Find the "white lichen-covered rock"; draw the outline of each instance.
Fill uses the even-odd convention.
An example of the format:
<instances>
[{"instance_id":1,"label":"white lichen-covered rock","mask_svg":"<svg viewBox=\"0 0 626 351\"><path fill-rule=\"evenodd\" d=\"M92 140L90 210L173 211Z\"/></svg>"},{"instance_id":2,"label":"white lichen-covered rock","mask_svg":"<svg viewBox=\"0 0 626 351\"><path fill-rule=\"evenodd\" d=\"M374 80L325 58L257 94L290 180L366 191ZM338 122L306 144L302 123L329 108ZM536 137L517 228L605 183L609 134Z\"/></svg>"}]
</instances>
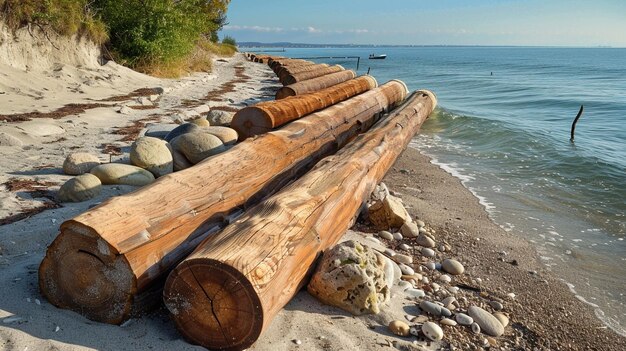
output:
<instances>
[{"instance_id":1,"label":"white lichen-covered rock","mask_svg":"<svg viewBox=\"0 0 626 351\"><path fill-rule=\"evenodd\" d=\"M100 161L98 157L92 154L83 152L77 152L71 154L67 156L63 164L63 170L65 174L70 175L79 175L87 173L96 166L100 165Z\"/></svg>"},{"instance_id":2,"label":"white lichen-covered rock","mask_svg":"<svg viewBox=\"0 0 626 351\"><path fill-rule=\"evenodd\" d=\"M400 199L391 195L387 195L382 201L374 201L369 207L369 220L375 225L380 228L386 229L393 228L400 228L406 222L411 222L410 216L404 207Z\"/></svg>"},{"instance_id":3,"label":"white lichen-covered rock","mask_svg":"<svg viewBox=\"0 0 626 351\"><path fill-rule=\"evenodd\" d=\"M360 315L370 313L379 313L381 305L388 301L390 297L390 292L385 273L385 258L368 247L354 241L346 241L332 248L324 254L308 286L309 293L316 297L324 303L338 307L355 315Z\"/></svg>"},{"instance_id":4,"label":"white lichen-covered rock","mask_svg":"<svg viewBox=\"0 0 626 351\"><path fill-rule=\"evenodd\" d=\"M157 178L173 172L173 158L170 145L166 141L152 137L140 137L132 144L130 152L130 160L133 165L140 167L149 171Z\"/></svg>"}]
</instances>

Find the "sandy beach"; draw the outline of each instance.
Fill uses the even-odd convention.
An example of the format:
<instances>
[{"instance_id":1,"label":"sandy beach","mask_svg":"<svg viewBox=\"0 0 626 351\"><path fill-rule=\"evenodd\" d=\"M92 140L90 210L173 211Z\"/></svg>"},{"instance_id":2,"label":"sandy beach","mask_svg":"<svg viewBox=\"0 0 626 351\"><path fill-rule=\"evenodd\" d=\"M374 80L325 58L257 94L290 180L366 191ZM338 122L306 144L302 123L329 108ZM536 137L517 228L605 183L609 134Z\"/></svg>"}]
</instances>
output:
<instances>
[{"instance_id":1,"label":"sandy beach","mask_svg":"<svg viewBox=\"0 0 626 351\"><path fill-rule=\"evenodd\" d=\"M63 174L61 165L70 152L83 151L98 155L102 162L126 162L130 145L147 123L173 123L191 119L211 109L233 111L260 101L271 99L279 85L274 74L266 65L249 62L239 53L236 57L216 60L212 74L197 73L182 79L157 79L137 73L111 62L101 67L95 60L81 65L51 62L36 67L0 65L0 132L8 141L0 146L0 278L4 283L0 288L0 346L6 350L200 350L182 339L163 306L148 314L116 326L92 322L78 314L52 306L39 294L37 271L46 249L58 233L60 224L111 197L134 191L132 186L103 186L103 192L92 200L74 204L60 203L55 199L59 186L71 177ZM401 199L413 218L422 220L434 230L437 243L449 245L450 249L437 251L435 259L454 258L464 263L466 274L454 278L450 285L460 287L456 297L463 309L473 305L487 306L490 301L500 301L511 321L503 336L489 341L484 334L474 334L466 327L446 326L444 340L436 344L420 338L394 336L387 328L388 322L419 314L415 300L394 287L390 302L380 314L356 317L333 307L324 305L302 290L279 314L251 350L470 350L490 348L500 350L626 350L626 339L615 334L594 317L592 309L574 297L563 282L545 270L530 243L505 231L493 222L475 197L455 178L430 162L429 158L409 147L384 179L390 190ZM373 239L376 232L363 220L344 236L382 250L386 248L396 249L401 242ZM412 250L414 260L427 262L418 251ZM414 239L404 239L403 243L414 245Z\"/></svg>"}]
</instances>

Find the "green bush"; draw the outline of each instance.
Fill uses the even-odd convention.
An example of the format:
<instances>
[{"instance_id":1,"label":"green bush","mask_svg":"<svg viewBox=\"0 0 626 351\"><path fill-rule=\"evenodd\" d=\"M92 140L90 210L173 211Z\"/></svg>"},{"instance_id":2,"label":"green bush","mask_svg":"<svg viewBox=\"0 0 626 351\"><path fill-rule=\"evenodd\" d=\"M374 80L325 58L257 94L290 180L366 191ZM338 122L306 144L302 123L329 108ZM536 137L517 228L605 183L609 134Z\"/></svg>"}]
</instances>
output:
<instances>
[{"instance_id":1,"label":"green bush","mask_svg":"<svg viewBox=\"0 0 626 351\"><path fill-rule=\"evenodd\" d=\"M171 0L99 0L95 3L99 10L99 14L108 27L110 35L110 45L117 59L121 59L132 66L152 65L158 63L169 63L179 60L189 54L193 49L196 41L208 28L208 23L203 14L193 7L198 4L200 0L183 0L175 2Z\"/></svg>"},{"instance_id":2,"label":"green bush","mask_svg":"<svg viewBox=\"0 0 626 351\"><path fill-rule=\"evenodd\" d=\"M225 44L230 45L236 47L237 45L236 40L232 37L227 35L222 39L222 43Z\"/></svg>"},{"instance_id":3,"label":"green bush","mask_svg":"<svg viewBox=\"0 0 626 351\"><path fill-rule=\"evenodd\" d=\"M72 35L76 34L89 36L93 40L98 43L106 42L107 36L106 29L102 22L95 19L89 6L89 0L0 0L0 6L1 16L6 22L9 27L14 30L31 25L39 26L42 29L49 27L61 35Z\"/></svg>"}]
</instances>

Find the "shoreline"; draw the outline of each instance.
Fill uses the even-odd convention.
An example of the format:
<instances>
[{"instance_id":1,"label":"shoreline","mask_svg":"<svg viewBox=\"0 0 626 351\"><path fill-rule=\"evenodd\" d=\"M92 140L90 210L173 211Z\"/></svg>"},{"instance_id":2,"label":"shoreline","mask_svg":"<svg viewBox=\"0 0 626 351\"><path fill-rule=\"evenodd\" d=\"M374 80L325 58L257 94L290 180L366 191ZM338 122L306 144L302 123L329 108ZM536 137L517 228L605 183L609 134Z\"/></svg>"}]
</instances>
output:
<instances>
[{"instance_id":1,"label":"shoreline","mask_svg":"<svg viewBox=\"0 0 626 351\"><path fill-rule=\"evenodd\" d=\"M511 323L497 346L515 349L534 349L611 350L626 349L626 339L602 327L590 307L575 298L563 283L546 270L532 244L503 230L493 221L474 195L455 177L431 162L430 158L410 147L404 151L383 180L400 196L412 217L422 219L437 232L437 240L446 240L452 247L451 255L463 261L468 273L458 281L475 287L470 277L483 279L477 288L490 295L501 297L513 291L517 298L507 302L507 310L511 315ZM141 350L158 349L199 350L184 341L162 307L141 318L131 320L120 327L91 322L75 313L55 308L42 298L37 287L37 269L48 245L56 235L59 224L109 197L135 190L129 186L107 186L102 195L89 201L43 212L0 228L0 264L3 268L0 277L7 283L0 291L6 297L0 305L0 320L15 314L22 320L0 324L0 345L6 348L58 348L64 350L83 350L87 348L114 350L129 348ZM270 327L251 349L267 351L278 349L318 350L331 349L394 350L402 346L406 349L434 349L452 342L477 344L482 340L447 327L442 345L426 343L414 345L412 339L395 337L387 331L388 320L399 318L416 303L397 292L386 310L377 315L355 317L335 308L323 305L308 294L305 288L281 311ZM104 142L125 150L130 142L120 142L115 130L142 119L155 111L138 111L131 117L119 116L113 111L94 109L77 116L65 117L55 122L62 126L69 120L78 127L68 133L31 138L34 144L23 147L0 148L3 156L0 184L13 177L61 183L66 177L58 173L65 154L85 141L84 149L102 155L98 145ZM230 89L204 103L239 108L245 103L254 103L272 89L273 73L265 66L234 58L228 60L223 71L210 75L199 75L179 80L181 84L161 97L162 120L169 118L168 106L182 105L195 94L201 97L235 81ZM371 235L371 228L358 224L344 237L363 241ZM249 80L239 83L234 67L240 61ZM2 189L2 196L16 197L20 194ZM35 169L36 164L53 164L53 168ZM188 91L195 86L201 86L206 91ZM4 123L0 127L15 126L20 123ZM60 136L68 139L47 144ZM22 198L15 204L23 206L27 199ZM481 298L469 291L468 298ZM298 347L293 340L302 340ZM518 265L507 263L515 259Z\"/></svg>"}]
</instances>

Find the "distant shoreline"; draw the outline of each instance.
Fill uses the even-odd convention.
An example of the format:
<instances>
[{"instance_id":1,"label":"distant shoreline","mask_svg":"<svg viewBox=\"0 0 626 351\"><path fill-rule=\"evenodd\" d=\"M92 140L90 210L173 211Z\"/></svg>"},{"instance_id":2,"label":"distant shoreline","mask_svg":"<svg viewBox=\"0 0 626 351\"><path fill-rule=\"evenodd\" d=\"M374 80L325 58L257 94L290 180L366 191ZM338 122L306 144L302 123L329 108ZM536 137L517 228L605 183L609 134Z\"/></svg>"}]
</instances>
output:
<instances>
[{"instance_id":1,"label":"distant shoreline","mask_svg":"<svg viewBox=\"0 0 626 351\"><path fill-rule=\"evenodd\" d=\"M618 47L598 45L599 46L541 46L505 45L416 45L403 45L381 44L318 44L296 43L284 43L280 42L276 43L246 42L238 42L238 48L306 48L378 48L382 47L405 48L427 47L448 48L523 48L566 49L626 49L626 47Z\"/></svg>"}]
</instances>

